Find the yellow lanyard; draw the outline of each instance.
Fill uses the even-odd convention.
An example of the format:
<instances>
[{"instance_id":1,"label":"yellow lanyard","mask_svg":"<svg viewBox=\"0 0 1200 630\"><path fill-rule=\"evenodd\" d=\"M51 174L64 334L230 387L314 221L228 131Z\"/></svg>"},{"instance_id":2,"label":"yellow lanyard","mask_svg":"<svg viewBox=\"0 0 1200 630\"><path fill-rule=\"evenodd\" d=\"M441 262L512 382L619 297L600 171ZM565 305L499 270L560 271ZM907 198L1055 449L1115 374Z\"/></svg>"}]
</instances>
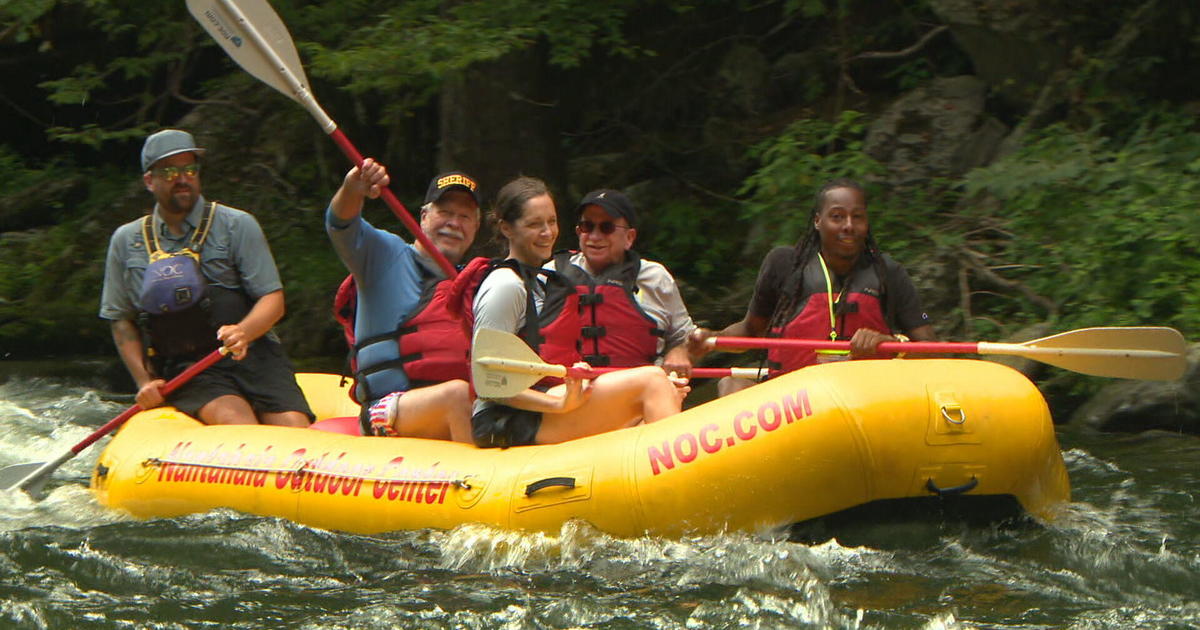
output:
<instances>
[{"instance_id":1,"label":"yellow lanyard","mask_svg":"<svg viewBox=\"0 0 1200 630\"><path fill-rule=\"evenodd\" d=\"M831 279L828 269L824 260L819 252L818 257L823 272L827 290L827 297L830 321L830 332L829 336L831 341L837 341L835 301ZM817 350L817 354L849 354L849 350ZM836 299L839 303L847 287L843 286Z\"/></svg>"}]
</instances>

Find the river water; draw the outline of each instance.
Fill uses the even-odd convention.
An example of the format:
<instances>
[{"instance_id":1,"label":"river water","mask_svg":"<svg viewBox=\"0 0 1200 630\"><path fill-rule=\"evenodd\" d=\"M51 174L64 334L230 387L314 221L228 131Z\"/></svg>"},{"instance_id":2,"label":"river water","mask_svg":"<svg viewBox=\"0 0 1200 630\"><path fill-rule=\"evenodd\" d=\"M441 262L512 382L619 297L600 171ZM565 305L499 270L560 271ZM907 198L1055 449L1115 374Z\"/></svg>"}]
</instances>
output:
<instances>
[{"instance_id":1,"label":"river water","mask_svg":"<svg viewBox=\"0 0 1200 630\"><path fill-rule=\"evenodd\" d=\"M1053 523L1001 527L918 521L874 525L843 545L836 540L810 544L736 534L679 539L615 539L580 523L569 523L556 535L524 535L475 526L363 536L319 530L280 520L223 511L172 519L136 521L98 506L85 486L103 440L56 471L47 498L37 503L21 493L0 493L0 628L666 628L1200 628L1200 437L1174 434L1086 435L1059 428L1075 499ZM65 377L10 376L0 384L0 466L48 459L74 445L131 402Z\"/></svg>"}]
</instances>

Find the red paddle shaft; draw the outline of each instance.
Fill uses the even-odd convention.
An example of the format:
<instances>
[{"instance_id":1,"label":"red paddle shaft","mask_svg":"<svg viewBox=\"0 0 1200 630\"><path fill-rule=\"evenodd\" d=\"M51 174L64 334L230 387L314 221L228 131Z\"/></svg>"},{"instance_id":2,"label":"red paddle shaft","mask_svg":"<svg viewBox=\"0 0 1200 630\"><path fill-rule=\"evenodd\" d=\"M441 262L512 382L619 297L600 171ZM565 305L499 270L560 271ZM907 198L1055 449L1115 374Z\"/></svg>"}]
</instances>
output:
<instances>
[{"instance_id":1,"label":"red paddle shaft","mask_svg":"<svg viewBox=\"0 0 1200 630\"><path fill-rule=\"evenodd\" d=\"M454 278L457 274L457 270L439 249L435 247L431 239L424 233L419 224L405 208L388 187L383 187L381 194L382 198L396 216L422 245L449 278ZM328 134L347 158L357 166L361 166L363 158L356 148L339 128L335 128Z\"/></svg>"},{"instance_id":2,"label":"red paddle shaft","mask_svg":"<svg viewBox=\"0 0 1200 630\"><path fill-rule=\"evenodd\" d=\"M717 348L803 348L817 350L850 350L849 341L838 341L803 339L794 339L722 336L711 338L712 345ZM975 342L892 342L881 342L876 349L880 352L905 353L956 353L979 354L979 344Z\"/></svg>"},{"instance_id":3,"label":"red paddle shaft","mask_svg":"<svg viewBox=\"0 0 1200 630\"><path fill-rule=\"evenodd\" d=\"M195 376L217 362L224 356L225 348L223 347L212 352L163 385L160 389L161 394L165 397L189 381ZM121 425L135 414L143 410L140 405L135 404L102 426L86 438L70 449L72 453L77 454Z\"/></svg>"}]
</instances>

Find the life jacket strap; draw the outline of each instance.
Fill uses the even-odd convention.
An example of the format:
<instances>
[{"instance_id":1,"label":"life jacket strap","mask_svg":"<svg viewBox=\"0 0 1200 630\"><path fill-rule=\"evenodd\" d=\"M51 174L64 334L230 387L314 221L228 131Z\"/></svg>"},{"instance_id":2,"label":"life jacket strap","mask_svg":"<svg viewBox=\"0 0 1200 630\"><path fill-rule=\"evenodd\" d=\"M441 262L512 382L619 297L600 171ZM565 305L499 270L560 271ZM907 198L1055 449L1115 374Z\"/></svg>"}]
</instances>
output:
<instances>
[{"instance_id":1,"label":"life jacket strap","mask_svg":"<svg viewBox=\"0 0 1200 630\"><path fill-rule=\"evenodd\" d=\"M168 254L164 253L161 247L157 232L153 228L153 212L143 217L142 228L143 240L145 245L149 263L165 257L183 254L190 256L198 262L200 253L211 229L214 218L217 202L213 201L203 212L199 224L194 231L188 245L178 252Z\"/></svg>"},{"instance_id":2,"label":"life jacket strap","mask_svg":"<svg viewBox=\"0 0 1200 630\"><path fill-rule=\"evenodd\" d=\"M611 363L611 359L608 355L596 354L589 354L582 357L583 360L593 367L608 367Z\"/></svg>"},{"instance_id":3,"label":"life jacket strap","mask_svg":"<svg viewBox=\"0 0 1200 630\"><path fill-rule=\"evenodd\" d=\"M608 333L605 326L581 326L581 333L582 337L591 339L603 337Z\"/></svg>"}]
</instances>

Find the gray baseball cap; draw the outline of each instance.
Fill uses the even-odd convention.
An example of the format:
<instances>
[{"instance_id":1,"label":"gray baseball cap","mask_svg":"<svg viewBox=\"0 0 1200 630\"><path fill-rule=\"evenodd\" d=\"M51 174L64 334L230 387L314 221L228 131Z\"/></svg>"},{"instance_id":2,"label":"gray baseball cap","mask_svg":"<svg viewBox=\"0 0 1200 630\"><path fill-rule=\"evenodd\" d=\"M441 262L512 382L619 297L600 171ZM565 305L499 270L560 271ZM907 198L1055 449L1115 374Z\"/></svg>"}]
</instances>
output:
<instances>
[{"instance_id":1,"label":"gray baseball cap","mask_svg":"<svg viewBox=\"0 0 1200 630\"><path fill-rule=\"evenodd\" d=\"M141 163L143 172L148 171L153 164L159 160L179 153L188 152L199 154L204 153L205 149L196 146L193 136L187 132L175 129L165 129L148 136L144 143L141 155Z\"/></svg>"}]
</instances>

